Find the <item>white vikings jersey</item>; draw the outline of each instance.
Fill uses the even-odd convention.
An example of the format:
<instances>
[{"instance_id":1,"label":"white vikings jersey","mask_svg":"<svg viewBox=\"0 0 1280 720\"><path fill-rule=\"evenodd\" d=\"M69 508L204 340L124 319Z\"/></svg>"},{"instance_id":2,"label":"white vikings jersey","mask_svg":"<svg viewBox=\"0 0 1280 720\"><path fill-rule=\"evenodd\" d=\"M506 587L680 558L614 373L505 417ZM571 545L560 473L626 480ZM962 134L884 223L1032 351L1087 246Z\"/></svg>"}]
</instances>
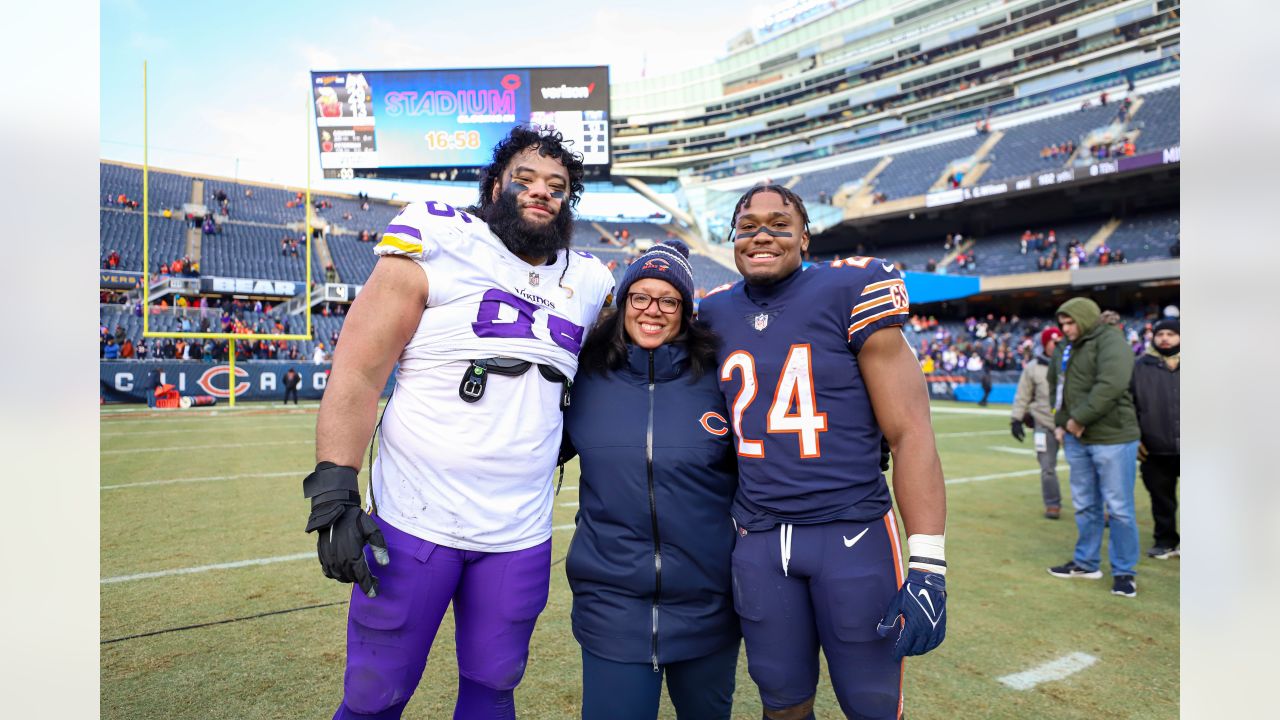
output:
<instances>
[{"instance_id":1,"label":"white vikings jersey","mask_svg":"<svg viewBox=\"0 0 1280 720\"><path fill-rule=\"evenodd\" d=\"M428 277L428 301L417 329L399 359L395 390L384 415L378 457L373 466L374 498L378 514L402 531L451 548L493 552L519 550L537 545L550 538L554 472L562 434L561 384L545 379L536 367L517 377L489 373L483 396L476 403L463 402L458 391L471 360L504 356L550 365L572 379L582 341L611 295L614 280L607 268L589 253L560 253L552 265L532 266L512 254L481 220L441 202L408 205L391 223L374 251L379 255L405 255L418 263Z\"/></svg>"}]
</instances>

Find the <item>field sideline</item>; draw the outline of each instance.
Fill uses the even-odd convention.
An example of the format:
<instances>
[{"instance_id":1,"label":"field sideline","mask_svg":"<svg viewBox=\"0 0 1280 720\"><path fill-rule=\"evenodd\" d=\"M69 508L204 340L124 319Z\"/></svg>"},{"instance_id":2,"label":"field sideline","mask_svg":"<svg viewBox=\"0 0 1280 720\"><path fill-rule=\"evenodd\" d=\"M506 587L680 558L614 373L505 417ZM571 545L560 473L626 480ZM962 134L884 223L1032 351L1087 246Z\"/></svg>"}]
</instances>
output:
<instances>
[{"instance_id":1,"label":"field sideline","mask_svg":"<svg viewBox=\"0 0 1280 720\"><path fill-rule=\"evenodd\" d=\"M301 495L301 479L312 468L316 403L285 408L248 402L233 409L170 411L107 407L101 411L100 704L102 718L328 718L340 700L349 587L324 579L314 558L314 537L301 532L310 507ZM1056 580L1044 568L1069 560L1076 530L1068 507L1059 522L1041 519L1038 471L1030 440L1020 445L1008 435L1008 410L935 401L933 421L948 487L949 638L937 651L907 662L905 715L913 720L964 718L1177 718L1179 704L1179 560L1140 562L1138 596L1131 600L1110 595L1110 581ZM535 630L526 678L516 693L520 718L576 718L579 710L579 648L569 629L570 598L562 561L572 535L578 480L576 462L567 466L563 490L556 499L550 600ZM451 718L456 679L451 616L445 617L419 691L404 713L406 718ZM733 717L756 720L762 713L742 655ZM1139 479L1137 497L1142 549L1151 545L1149 498ZM842 717L824 676L816 707L817 718ZM1067 495L1065 460L1060 457L1060 479ZM660 718L676 718L666 700Z\"/></svg>"}]
</instances>

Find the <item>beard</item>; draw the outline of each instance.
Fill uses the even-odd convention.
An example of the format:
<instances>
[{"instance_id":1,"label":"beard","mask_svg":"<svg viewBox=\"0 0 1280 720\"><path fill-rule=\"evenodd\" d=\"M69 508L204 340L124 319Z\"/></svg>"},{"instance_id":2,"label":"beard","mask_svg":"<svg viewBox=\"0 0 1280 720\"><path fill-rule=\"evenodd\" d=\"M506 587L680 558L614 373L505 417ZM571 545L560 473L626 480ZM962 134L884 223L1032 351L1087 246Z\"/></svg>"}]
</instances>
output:
<instances>
[{"instance_id":1,"label":"beard","mask_svg":"<svg viewBox=\"0 0 1280 720\"><path fill-rule=\"evenodd\" d=\"M559 251L570 248L573 228L572 216L567 203L562 203L559 213L549 222L540 224L529 222L522 217L517 197L511 193L503 192L491 207L485 220L492 231L512 253L518 256L553 258Z\"/></svg>"}]
</instances>

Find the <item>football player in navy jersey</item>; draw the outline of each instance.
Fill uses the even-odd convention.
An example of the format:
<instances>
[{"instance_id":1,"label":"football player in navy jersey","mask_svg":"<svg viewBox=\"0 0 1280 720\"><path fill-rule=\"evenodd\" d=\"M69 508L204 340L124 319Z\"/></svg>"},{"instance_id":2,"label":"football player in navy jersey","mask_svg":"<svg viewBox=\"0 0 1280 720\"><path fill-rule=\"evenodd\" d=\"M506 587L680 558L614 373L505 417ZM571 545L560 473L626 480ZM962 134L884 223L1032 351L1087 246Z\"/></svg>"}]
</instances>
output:
<instances>
[{"instance_id":1,"label":"football player in navy jersey","mask_svg":"<svg viewBox=\"0 0 1280 720\"><path fill-rule=\"evenodd\" d=\"M712 290L702 301L699 315L720 337L720 386L730 412L739 461L740 484L731 509L738 535L731 563L736 608L740 616L750 674L760 690L765 718L784 720L812 719L820 648L825 653L835 693L846 716L861 718L899 718L902 714L903 656L928 653L945 635L945 492L922 371L900 328L910 313L903 275L887 261L857 256L801 270L801 257L809 242L804 201L783 186L759 185L746 192L736 205L732 222L735 259L744 281ZM882 437L891 445L895 496L906 531L910 557L904 578L893 500L879 463Z\"/></svg>"}]
</instances>

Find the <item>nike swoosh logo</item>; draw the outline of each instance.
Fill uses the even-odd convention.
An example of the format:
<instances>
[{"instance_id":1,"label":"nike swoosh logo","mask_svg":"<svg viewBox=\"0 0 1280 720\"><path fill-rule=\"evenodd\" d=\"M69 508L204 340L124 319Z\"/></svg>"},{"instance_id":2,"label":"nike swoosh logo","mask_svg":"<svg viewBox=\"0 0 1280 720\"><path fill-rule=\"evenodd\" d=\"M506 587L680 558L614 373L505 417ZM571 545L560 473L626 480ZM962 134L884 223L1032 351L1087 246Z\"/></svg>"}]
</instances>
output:
<instances>
[{"instance_id":1,"label":"nike swoosh logo","mask_svg":"<svg viewBox=\"0 0 1280 720\"><path fill-rule=\"evenodd\" d=\"M938 615L928 591L921 588L913 599L917 604L925 613L933 628L936 628L941 619ZM924 603L920 602L919 597L923 597L928 604L927 608Z\"/></svg>"},{"instance_id":2,"label":"nike swoosh logo","mask_svg":"<svg viewBox=\"0 0 1280 720\"><path fill-rule=\"evenodd\" d=\"M843 541L846 548L852 547L865 535L869 528L864 528L864 530L852 539L847 538L842 536Z\"/></svg>"},{"instance_id":3,"label":"nike swoosh logo","mask_svg":"<svg viewBox=\"0 0 1280 720\"><path fill-rule=\"evenodd\" d=\"M886 272L893 272L896 268L892 264L886 263L882 263L882 269Z\"/></svg>"}]
</instances>

